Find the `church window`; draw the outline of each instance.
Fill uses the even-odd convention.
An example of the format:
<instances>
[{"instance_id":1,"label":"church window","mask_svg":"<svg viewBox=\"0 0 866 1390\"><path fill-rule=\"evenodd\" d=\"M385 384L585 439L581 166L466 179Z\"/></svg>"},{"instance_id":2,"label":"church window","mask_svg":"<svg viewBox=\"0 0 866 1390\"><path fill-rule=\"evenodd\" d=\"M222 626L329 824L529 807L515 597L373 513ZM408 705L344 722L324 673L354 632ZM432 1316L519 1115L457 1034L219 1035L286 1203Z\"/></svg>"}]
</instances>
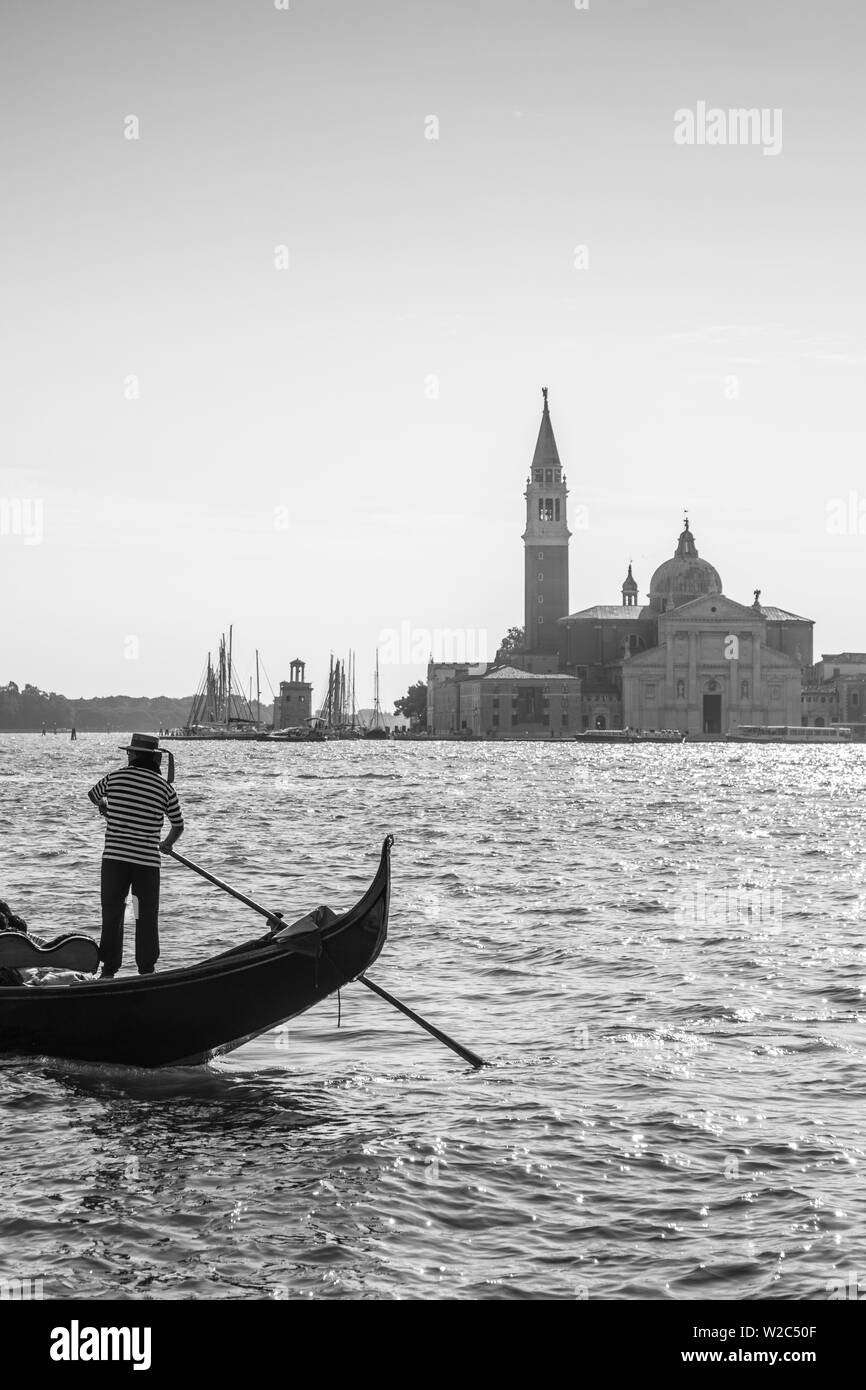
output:
<instances>
[{"instance_id":1,"label":"church window","mask_svg":"<svg viewBox=\"0 0 866 1390\"><path fill-rule=\"evenodd\" d=\"M853 691L851 697L851 701L852 705L859 705L859 694L857 691Z\"/></svg>"},{"instance_id":2,"label":"church window","mask_svg":"<svg viewBox=\"0 0 866 1390\"><path fill-rule=\"evenodd\" d=\"M777 685L771 685L769 691L771 702L776 703L780 702L781 698L781 688Z\"/></svg>"},{"instance_id":3,"label":"church window","mask_svg":"<svg viewBox=\"0 0 866 1390\"><path fill-rule=\"evenodd\" d=\"M742 699L749 699L749 684L748 680L742 680L740 684L740 695Z\"/></svg>"},{"instance_id":4,"label":"church window","mask_svg":"<svg viewBox=\"0 0 866 1390\"><path fill-rule=\"evenodd\" d=\"M553 472L552 468L547 468L545 475L545 480L546 484L551 485L553 481Z\"/></svg>"},{"instance_id":5,"label":"church window","mask_svg":"<svg viewBox=\"0 0 866 1390\"><path fill-rule=\"evenodd\" d=\"M560 500L558 497L555 501L555 520L558 521L560 520Z\"/></svg>"},{"instance_id":6,"label":"church window","mask_svg":"<svg viewBox=\"0 0 866 1390\"><path fill-rule=\"evenodd\" d=\"M553 521L553 503L552 499L548 498L545 501L545 520L549 521Z\"/></svg>"},{"instance_id":7,"label":"church window","mask_svg":"<svg viewBox=\"0 0 866 1390\"><path fill-rule=\"evenodd\" d=\"M648 703L655 702L656 696L656 684L647 684L645 687L645 698Z\"/></svg>"},{"instance_id":8,"label":"church window","mask_svg":"<svg viewBox=\"0 0 866 1390\"><path fill-rule=\"evenodd\" d=\"M539 594L537 597L537 602L539 605L543 604L544 600L543 594Z\"/></svg>"},{"instance_id":9,"label":"church window","mask_svg":"<svg viewBox=\"0 0 866 1390\"><path fill-rule=\"evenodd\" d=\"M538 551L537 556L539 560L543 560L544 556L544 552L542 551Z\"/></svg>"},{"instance_id":10,"label":"church window","mask_svg":"<svg viewBox=\"0 0 866 1390\"><path fill-rule=\"evenodd\" d=\"M543 572L538 572L537 578L539 582L543 582Z\"/></svg>"},{"instance_id":11,"label":"church window","mask_svg":"<svg viewBox=\"0 0 866 1390\"><path fill-rule=\"evenodd\" d=\"M535 469L535 482L540 484L543 480L543 474L541 469Z\"/></svg>"},{"instance_id":12,"label":"church window","mask_svg":"<svg viewBox=\"0 0 866 1390\"><path fill-rule=\"evenodd\" d=\"M542 625L544 620L543 616L538 616L537 621L538 625Z\"/></svg>"},{"instance_id":13,"label":"church window","mask_svg":"<svg viewBox=\"0 0 866 1390\"><path fill-rule=\"evenodd\" d=\"M685 681L682 679L677 679L676 692L677 698L685 698Z\"/></svg>"}]
</instances>

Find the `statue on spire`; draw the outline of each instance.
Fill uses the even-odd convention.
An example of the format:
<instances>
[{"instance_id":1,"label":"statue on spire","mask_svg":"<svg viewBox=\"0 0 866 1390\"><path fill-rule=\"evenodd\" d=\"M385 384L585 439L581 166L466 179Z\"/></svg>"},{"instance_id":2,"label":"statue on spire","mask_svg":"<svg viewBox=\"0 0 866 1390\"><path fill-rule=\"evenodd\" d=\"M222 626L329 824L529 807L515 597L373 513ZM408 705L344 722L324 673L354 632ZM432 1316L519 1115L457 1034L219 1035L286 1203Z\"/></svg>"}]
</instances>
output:
<instances>
[{"instance_id":1,"label":"statue on spire","mask_svg":"<svg viewBox=\"0 0 866 1390\"><path fill-rule=\"evenodd\" d=\"M545 385L542 389L542 392L544 404L544 408L546 409L548 405L548 389Z\"/></svg>"}]
</instances>

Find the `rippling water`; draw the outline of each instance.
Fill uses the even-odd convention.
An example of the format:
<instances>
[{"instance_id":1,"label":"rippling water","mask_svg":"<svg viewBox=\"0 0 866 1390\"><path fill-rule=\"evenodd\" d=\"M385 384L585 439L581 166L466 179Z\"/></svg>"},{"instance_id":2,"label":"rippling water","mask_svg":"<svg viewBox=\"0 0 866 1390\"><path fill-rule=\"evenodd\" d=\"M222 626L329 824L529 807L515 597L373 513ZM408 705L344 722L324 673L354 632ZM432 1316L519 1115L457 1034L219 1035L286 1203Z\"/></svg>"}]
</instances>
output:
<instances>
[{"instance_id":1,"label":"rippling water","mask_svg":"<svg viewBox=\"0 0 866 1390\"><path fill-rule=\"evenodd\" d=\"M3 1119L0 1278L42 1278L45 1297L281 1297L827 1298L831 1281L866 1275L863 1168L866 845L862 798L866 751L858 748L389 744L286 746L176 745L187 854L260 900L298 917L322 901L341 908L356 900L374 871L383 834L395 832L391 936L371 977L491 1061L477 1074L360 986L343 991L340 1028L336 999L206 1068L149 1073L40 1060L0 1060ZM117 737L0 736L1 892L38 932L97 927L102 823L84 798L87 787L117 759ZM162 968L202 959L259 931L259 919L177 865L163 868Z\"/></svg>"}]
</instances>

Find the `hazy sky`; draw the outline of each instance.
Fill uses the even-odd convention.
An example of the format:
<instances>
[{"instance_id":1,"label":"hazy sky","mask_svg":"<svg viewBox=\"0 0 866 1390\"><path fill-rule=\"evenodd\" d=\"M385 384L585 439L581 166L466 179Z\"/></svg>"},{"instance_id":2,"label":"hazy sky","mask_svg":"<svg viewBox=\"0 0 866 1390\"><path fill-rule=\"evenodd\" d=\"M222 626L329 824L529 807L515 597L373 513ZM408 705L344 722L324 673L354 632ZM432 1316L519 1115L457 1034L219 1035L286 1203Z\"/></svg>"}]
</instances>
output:
<instances>
[{"instance_id":1,"label":"hazy sky","mask_svg":"<svg viewBox=\"0 0 866 1390\"><path fill-rule=\"evenodd\" d=\"M256 645L274 684L298 653L319 686L332 651L358 650L358 700L369 704L375 649L386 629L487 631L491 645L523 616L522 497L545 385L574 508L589 509L571 544L571 609L616 600L630 558L643 595L654 568L673 552L687 506L699 549L718 569L730 597L782 606L816 619L816 652L866 647L862 596L866 553L863 108L866 8L861 1L592 0L585 11L566 0L291 0L287 11L266 0L74 3L4 0L0 22L2 186L2 566L4 615L0 676L70 694L191 692L218 633L233 621L240 669L250 671ZM760 144L675 144L673 112L700 104L781 112L781 152L767 155ZM382 697L389 701L425 672L423 664L382 665Z\"/></svg>"}]
</instances>

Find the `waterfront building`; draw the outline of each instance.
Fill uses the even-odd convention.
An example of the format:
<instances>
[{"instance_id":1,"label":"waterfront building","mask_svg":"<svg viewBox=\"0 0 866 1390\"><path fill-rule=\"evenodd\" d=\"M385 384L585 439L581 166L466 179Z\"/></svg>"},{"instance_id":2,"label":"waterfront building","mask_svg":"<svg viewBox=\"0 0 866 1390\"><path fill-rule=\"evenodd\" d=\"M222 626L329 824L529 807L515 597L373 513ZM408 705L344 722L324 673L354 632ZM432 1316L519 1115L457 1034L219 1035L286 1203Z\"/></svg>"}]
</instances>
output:
<instances>
[{"instance_id":1,"label":"waterfront building","mask_svg":"<svg viewBox=\"0 0 866 1390\"><path fill-rule=\"evenodd\" d=\"M312 715L312 684L305 680L305 663L296 657L290 664L290 680L280 682L278 695L274 704L274 730L305 726Z\"/></svg>"},{"instance_id":2,"label":"waterfront building","mask_svg":"<svg viewBox=\"0 0 866 1390\"><path fill-rule=\"evenodd\" d=\"M484 674L477 673L449 683L449 699L446 705L451 721L448 727L434 727L433 733L456 733L489 739L508 738L546 739L551 737L570 736L579 726L580 700L580 681L566 674L533 672L509 666L493 667Z\"/></svg>"},{"instance_id":3,"label":"waterfront building","mask_svg":"<svg viewBox=\"0 0 866 1390\"><path fill-rule=\"evenodd\" d=\"M487 663L476 663L435 662L431 659L428 664L427 677L427 716L426 725L428 732L440 736L457 732L461 729L460 700L460 685L468 679L485 675L489 668Z\"/></svg>"},{"instance_id":4,"label":"waterfront building","mask_svg":"<svg viewBox=\"0 0 866 1390\"><path fill-rule=\"evenodd\" d=\"M866 653L844 652L835 654L825 654L811 669L802 694L802 723L816 727L827 727L838 724L852 727L859 738L866 738Z\"/></svg>"}]
</instances>

